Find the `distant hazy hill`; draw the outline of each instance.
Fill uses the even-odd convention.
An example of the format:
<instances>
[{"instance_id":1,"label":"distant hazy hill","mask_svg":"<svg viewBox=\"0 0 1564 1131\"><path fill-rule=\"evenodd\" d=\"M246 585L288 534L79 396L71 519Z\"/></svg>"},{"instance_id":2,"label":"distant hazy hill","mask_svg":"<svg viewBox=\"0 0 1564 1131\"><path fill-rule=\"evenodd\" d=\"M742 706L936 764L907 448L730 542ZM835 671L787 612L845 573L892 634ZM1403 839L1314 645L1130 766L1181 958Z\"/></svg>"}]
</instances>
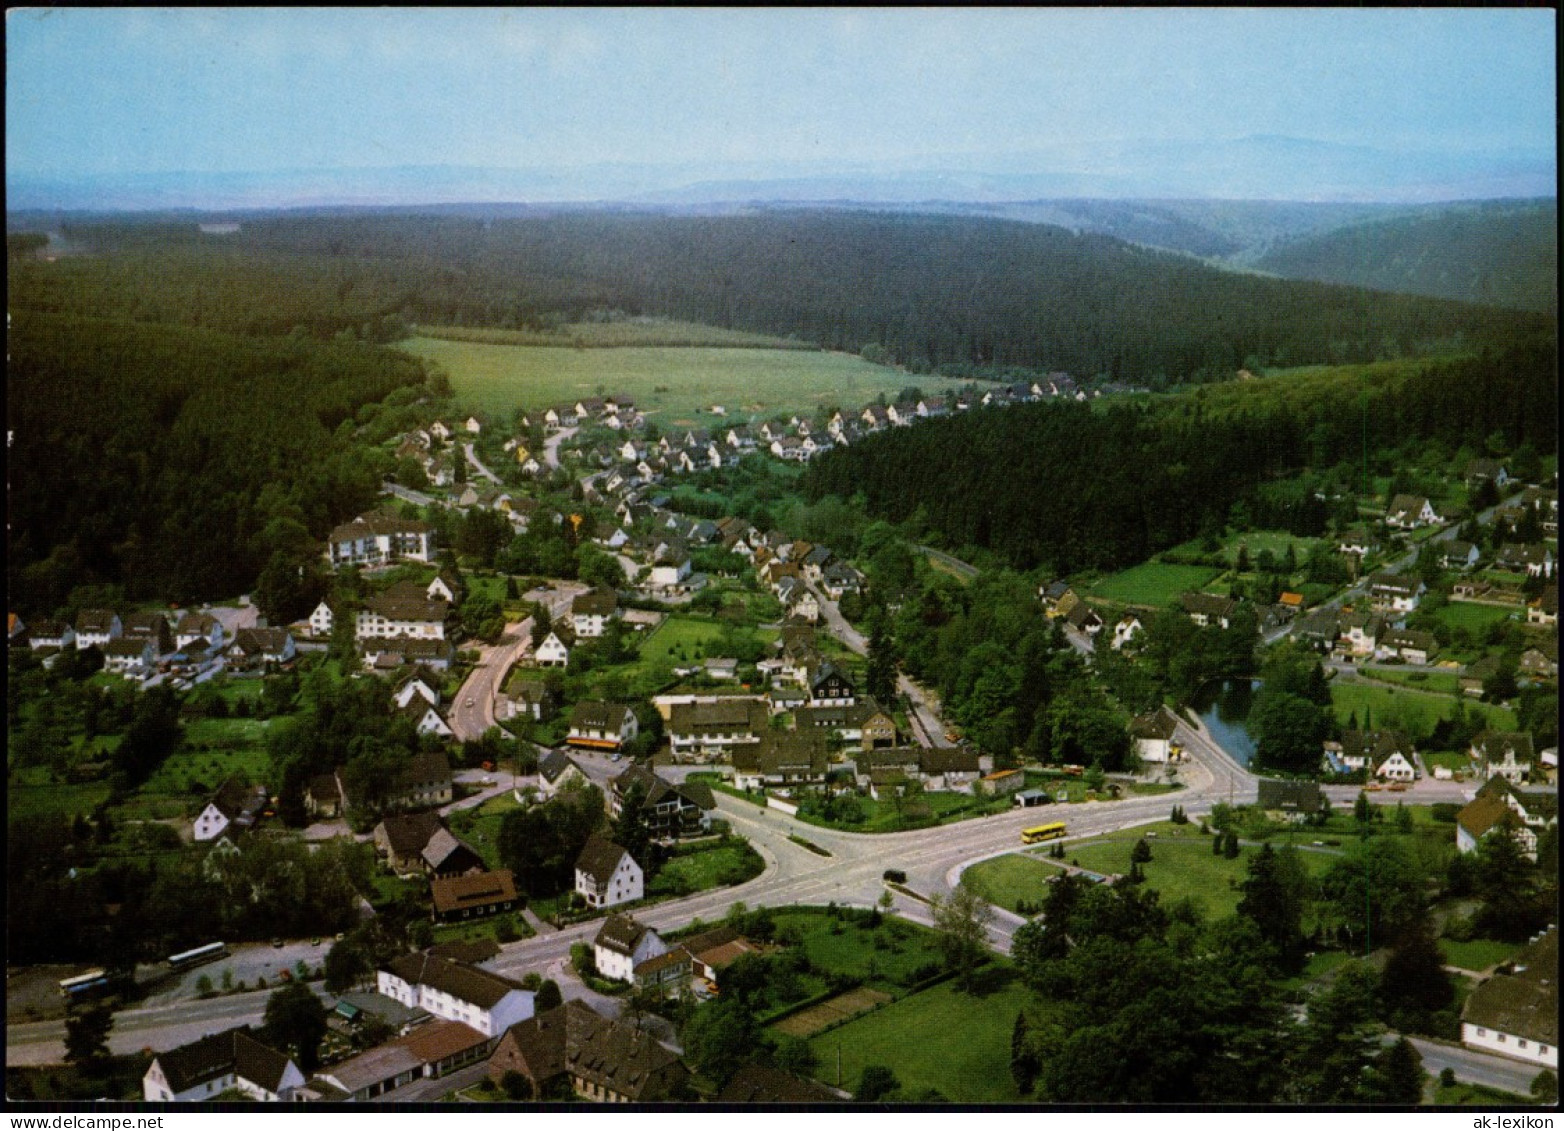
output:
<instances>
[{"instance_id":1,"label":"distant hazy hill","mask_svg":"<svg viewBox=\"0 0 1564 1131\"><path fill-rule=\"evenodd\" d=\"M1546 312L1554 309L1557 299L1557 201L1550 201L1498 202L1446 206L1432 212L1352 225L1282 243L1254 261L1255 268L1286 277L1337 283Z\"/></svg>"}]
</instances>

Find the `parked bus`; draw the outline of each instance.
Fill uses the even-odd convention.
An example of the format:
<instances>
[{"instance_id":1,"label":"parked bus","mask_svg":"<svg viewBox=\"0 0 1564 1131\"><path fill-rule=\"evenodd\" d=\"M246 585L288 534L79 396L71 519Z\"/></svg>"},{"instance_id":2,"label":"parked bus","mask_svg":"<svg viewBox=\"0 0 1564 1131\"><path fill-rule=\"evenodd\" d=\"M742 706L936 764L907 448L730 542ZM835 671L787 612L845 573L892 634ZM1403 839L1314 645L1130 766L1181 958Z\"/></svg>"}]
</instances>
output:
<instances>
[{"instance_id":1,"label":"parked bus","mask_svg":"<svg viewBox=\"0 0 1564 1131\"><path fill-rule=\"evenodd\" d=\"M58 983L62 995L68 1003L93 997L107 990L109 986L109 980L104 969L94 969L83 974L62 980Z\"/></svg>"},{"instance_id":2,"label":"parked bus","mask_svg":"<svg viewBox=\"0 0 1564 1131\"><path fill-rule=\"evenodd\" d=\"M215 942L170 956L168 962L173 972L178 972L226 957L229 953L224 942Z\"/></svg>"},{"instance_id":3,"label":"parked bus","mask_svg":"<svg viewBox=\"0 0 1564 1131\"><path fill-rule=\"evenodd\" d=\"M1066 833L1066 826L1064 822L1055 822L1022 830L1021 837L1023 844L1034 844L1064 837Z\"/></svg>"}]
</instances>

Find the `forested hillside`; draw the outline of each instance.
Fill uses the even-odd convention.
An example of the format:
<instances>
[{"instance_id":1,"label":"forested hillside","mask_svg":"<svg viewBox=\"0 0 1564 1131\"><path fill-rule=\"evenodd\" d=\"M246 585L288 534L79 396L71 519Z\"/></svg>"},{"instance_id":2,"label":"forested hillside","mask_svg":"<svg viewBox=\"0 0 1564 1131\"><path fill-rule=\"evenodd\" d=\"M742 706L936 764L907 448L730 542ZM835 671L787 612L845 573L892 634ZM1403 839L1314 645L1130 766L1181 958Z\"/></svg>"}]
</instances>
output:
<instances>
[{"instance_id":1,"label":"forested hillside","mask_svg":"<svg viewBox=\"0 0 1564 1131\"><path fill-rule=\"evenodd\" d=\"M1157 385L1223 377L1242 367L1370 360L1506 336L1542 321L1515 314L1429 300L1221 272L1188 259L1044 225L963 217L810 211L700 217L582 211L542 217L505 219L361 213L247 219L238 234L204 237L149 224L79 225L66 229L72 243L97 251L135 251L106 276L78 266L57 272L89 271L100 307L130 318L177 308L180 318L218 326L241 317L246 328L350 329L363 336L381 336L395 317L436 324L526 328L609 309L782 335L856 352L872 342L909 370L957 375L986 368L1060 369ZM272 310L232 291L235 271L250 272L267 294L286 292Z\"/></svg>"},{"instance_id":2,"label":"forested hillside","mask_svg":"<svg viewBox=\"0 0 1564 1131\"><path fill-rule=\"evenodd\" d=\"M329 526L374 503L381 474L351 435L355 412L401 387L422 385L424 373L415 360L357 343L323 343L304 339L245 337L179 326L22 311L14 311L8 343L7 422L11 435L8 581L13 609L28 613L53 613L82 585L123 586L126 595L176 601L227 597L250 588L265 567L296 569L313 563Z\"/></svg>"},{"instance_id":3,"label":"forested hillside","mask_svg":"<svg viewBox=\"0 0 1564 1131\"><path fill-rule=\"evenodd\" d=\"M809 497L861 495L872 515L898 522L914 519L954 547L985 547L1020 569L1043 565L1055 572L1121 568L1223 523L1233 502L1253 497L1265 482L1306 467L1321 471L1368 456L1378 469L1405 442L1437 437L1452 448L1502 431L1508 445L1550 450L1556 444L1555 349L1540 341L1469 359L1383 367L1359 374L1339 373L1316 380L1281 377L1196 390L1142 404L1125 403L1099 408L1073 402L973 411L908 429L894 429L812 461L801 483ZM1326 506L1310 494L1290 504L1296 513L1272 516L1301 533L1324 529Z\"/></svg>"},{"instance_id":4,"label":"forested hillside","mask_svg":"<svg viewBox=\"0 0 1564 1131\"><path fill-rule=\"evenodd\" d=\"M1421 215L1353 225L1282 243L1254 262L1257 269L1296 279L1307 279L1545 312L1554 311L1557 301L1557 207L1555 201L1451 206L1431 215Z\"/></svg>"}]
</instances>

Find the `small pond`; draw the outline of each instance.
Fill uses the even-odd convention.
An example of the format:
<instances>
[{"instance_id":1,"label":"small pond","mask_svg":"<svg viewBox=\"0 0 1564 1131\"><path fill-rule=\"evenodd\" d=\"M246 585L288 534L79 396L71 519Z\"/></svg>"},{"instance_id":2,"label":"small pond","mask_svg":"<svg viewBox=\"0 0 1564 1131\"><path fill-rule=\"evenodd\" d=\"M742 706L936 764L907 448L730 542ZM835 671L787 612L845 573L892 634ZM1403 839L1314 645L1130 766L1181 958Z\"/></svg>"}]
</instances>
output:
<instances>
[{"instance_id":1,"label":"small pond","mask_svg":"<svg viewBox=\"0 0 1564 1131\"><path fill-rule=\"evenodd\" d=\"M1249 731L1247 725L1255 691L1261 686L1261 680L1211 680L1199 690L1190 704L1215 741L1242 766L1248 767L1257 749L1256 741Z\"/></svg>"}]
</instances>

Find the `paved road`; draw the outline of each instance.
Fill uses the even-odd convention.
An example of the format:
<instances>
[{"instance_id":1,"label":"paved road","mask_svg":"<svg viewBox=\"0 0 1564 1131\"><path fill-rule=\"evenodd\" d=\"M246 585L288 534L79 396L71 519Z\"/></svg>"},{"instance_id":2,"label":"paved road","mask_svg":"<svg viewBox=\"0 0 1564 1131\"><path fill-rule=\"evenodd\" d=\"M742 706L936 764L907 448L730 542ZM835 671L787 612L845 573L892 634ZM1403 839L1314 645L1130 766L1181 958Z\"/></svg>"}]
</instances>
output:
<instances>
[{"instance_id":1,"label":"paved road","mask_svg":"<svg viewBox=\"0 0 1564 1131\"><path fill-rule=\"evenodd\" d=\"M947 553L922 545L913 545L913 549L944 565L966 581L970 581L976 578L980 572L978 568Z\"/></svg>"},{"instance_id":2,"label":"paved road","mask_svg":"<svg viewBox=\"0 0 1564 1131\"><path fill-rule=\"evenodd\" d=\"M510 668L520 659L530 653L532 617L508 624L499 644L479 647L479 659L458 693L449 721L455 737L460 741L475 740L496 724L494 709L496 695L501 691ZM571 601L588 587L576 582L559 581L547 589L534 590L525 595L526 599L547 603L552 620L568 615Z\"/></svg>"},{"instance_id":3,"label":"paved road","mask_svg":"<svg viewBox=\"0 0 1564 1131\"><path fill-rule=\"evenodd\" d=\"M467 462L479 475L498 485L502 483L501 479L477 458L473 443L465 443L464 450Z\"/></svg>"},{"instance_id":4,"label":"paved road","mask_svg":"<svg viewBox=\"0 0 1564 1131\"><path fill-rule=\"evenodd\" d=\"M558 457L559 447L562 441L576 434L579 429L575 427L562 428L557 432L545 438L544 447L544 462L546 466L557 469L562 466Z\"/></svg>"},{"instance_id":5,"label":"paved road","mask_svg":"<svg viewBox=\"0 0 1564 1131\"><path fill-rule=\"evenodd\" d=\"M441 504L442 500L430 495L412 490L400 485L387 481L382 483L382 494L388 494L414 504L423 506Z\"/></svg>"},{"instance_id":6,"label":"paved road","mask_svg":"<svg viewBox=\"0 0 1564 1131\"><path fill-rule=\"evenodd\" d=\"M1451 1068L1458 1080L1485 1085L1523 1096L1529 1095L1531 1082L1541 1070L1541 1066L1418 1037L1408 1037L1410 1042L1422 1056L1424 1070L1436 1078L1444 1068Z\"/></svg>"}]
</instances>

